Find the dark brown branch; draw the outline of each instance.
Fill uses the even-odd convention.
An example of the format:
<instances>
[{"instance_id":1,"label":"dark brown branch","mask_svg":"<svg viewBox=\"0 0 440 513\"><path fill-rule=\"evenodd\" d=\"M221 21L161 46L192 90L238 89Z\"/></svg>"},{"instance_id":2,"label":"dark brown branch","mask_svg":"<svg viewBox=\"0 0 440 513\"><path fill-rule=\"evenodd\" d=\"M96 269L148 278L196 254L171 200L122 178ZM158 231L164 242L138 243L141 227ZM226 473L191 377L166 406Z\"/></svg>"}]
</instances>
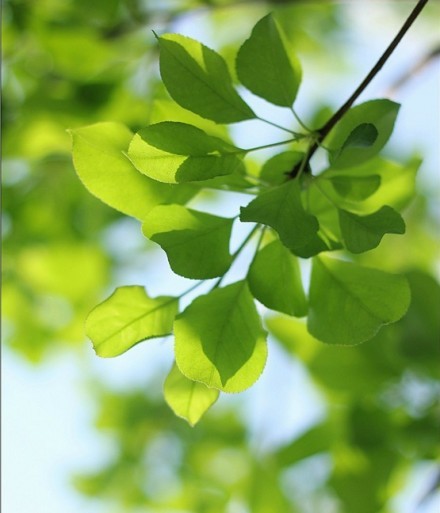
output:
<instances>
[{"instance_id":1,"label":"dark brown branch","mask_svg":"<svg viewBox=\"0 0 440 513\"><path fill-rule=\"evenodd\" d=\"M430 0L420 0L411 13L398 33L362 82L350 97L330 119L316 132L317 136L316 140L310 148L307 157L306 167L319 146L320 142L322 142L332 129L341 119L382 68L393 52L404 36L428 2ZM291 178L294 178L298 172L298 165L287 175Z\"/></svg>"}]
</instances>

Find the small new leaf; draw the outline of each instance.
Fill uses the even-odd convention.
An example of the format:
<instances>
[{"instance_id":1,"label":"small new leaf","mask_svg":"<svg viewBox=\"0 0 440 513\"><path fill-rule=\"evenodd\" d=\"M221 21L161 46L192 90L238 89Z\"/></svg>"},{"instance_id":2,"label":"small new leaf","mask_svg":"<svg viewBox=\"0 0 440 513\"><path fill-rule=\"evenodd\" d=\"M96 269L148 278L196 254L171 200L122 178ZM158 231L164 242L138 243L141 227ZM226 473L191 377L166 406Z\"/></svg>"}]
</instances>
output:
<instances>
[{"instance_id":1,"label":"small new leaf","mask_svg":"<svg viewBox=\"0 0 440 513\"><path fill-rule=\"evenodd\" d=\"M165 296L150 298L142 286L125 286L116 289L111 296L92 310L87 319L85 329L87 335L92 341L97 355L103 357L114 357L123 353L141 341L151 338L169 335L172 331L173 322L178 310L178 298Z\"/></svg>"},{"instance_id":2,"label":"small new leaf","mask_svg":"<svg viewBox=\"0 0 440 513\"><path fill-rule=\"evenodd\" d=\"M410 292L408 284L404 277L342 261L325 257L316 257L313 262L309 298L309 310L307 324L310 334L325 343L341 345L355 345L370 339L377 333L381 326L397 321L404 315L408 308L410 300Z\"/></svg>"},{"instance_id":3,"label":"small new leaf","mask_svg":"<svg viewBox=\"0 0 440 513\"><path fill-rule=\"evenodd\" d=\"M378 100L371 100L351 108L337 124L326 139L326 145L330 151L330 162L333 168L344 168L358 165L375 156L383 147L391 136L400 105L389 100L382 99Z\"/></svg>"},{"instance_id":4,"label":"small new leaf","mask_svg":"<svg viewBox=\"0 0 440 513\"><path fill-rule=\"evenodd\" d=\"M171 269L176 273L187 278L198 279L208 279L223 275L229 267L232 261L229 251L229 242L233 223L233 219L220 217L196 211L177 205L161 205L153 209L145 219L141 229L146 237L160 245L167 255Z\"/></svg>"},{"instance_id":5,"label":"small new leaf","mask_svg":"<svg viewBox=\"0 0 440 513\"><path fill-rule=\"evenodd\" d=\"M388 206L384 206L379 210L371 215L361 216L352 213L345 210L339 209L339 220L342 237L346 248L353 253L361 253L372 249L378 246L383 236L387 233L401 234L405 233L405 224L401 216L395 210Z\"/></svg>"},{"instance_id":6,"label":"small new leaf","mask_svg":"<svg viewBox=\"0 0 440 513\"><path fill-rule=\"evenodd\" d=\"M298 260L280 241L276 240L266 246L258 252L249 270L248 279L250 289L255 298L267 307L273 310L300 317L305 316L307 312L307 304L301 280L301 274Z\"/></svg>"},{"instance_id":7,"label":"small new leaf","mask_svg":"<svg viewBox=\"0 0 440 513\"><path fill-rule=\"evenodd\" d=\"M159 38L160 52L160 71L163 82L172 98L181 106L203 117L219 123L232 123L255 118L254 112L242 99L232 85L231 77L225 61L221 56L196 40L176 34L166 34Z\"/></svg>"},{"instance_id":8,"label":"small new leaf","mask_svg":"<svg viewBox=\"0 0 440 513\"><path fill-rule=\"evenodd\" d=\"M71 130L73 141L73 160L76 172L87 189L95 196L113 208L138 219L143 219L154 206L165 202L184 203L195 194L196 190L187 186L176 186L161 184L139 173L123 152L127 151L131 139L133 135L127 127L119 123L105 122Z\"/></svg>"},{"instance_id":9,"label":"small new leaf","mask_svg":"<svg viewBox=\"0 0 440 513\"><path fill-rule=\"evenodd\" d=\"M218 399L219 393L218 389L208 388L202 383L190 380L182 374L176 365L174 364L164 383L164 397L166 401L176 415L186 420L192 427L198 422L204 414Z\"/></svg>"},{"instance_id":10,"label":"small new leaf","mask_svg":"<svg viewBox=\"0 0 440 513\"><path fill-rule=\"evenodd\" d=\"M253 222L268 225L275 229L278 233L283 244L294 253L300 256L304 249L315 237L319 228L318 222L316 218L306 212L302 205L299 180L291 180L280 186L274 187L269 190L262 193L253 200L249 205L241 208L240 220L244 222Z\"/></svg>"},{"instance_id":11,"label":"small new leaf","mask_svg":"<svg viewBox=\"0 0 440 513\"><path fill-rule=\"evenodd\" d=\"M238 149L216 137L210 136L200 129L189 124L177 122L161 122L147 127L138 132L131 141L128 152L129 158L140 172L155 180L167 183L177 183L207 180L218 176L231 174L239 170L243 165L241 160L237 157Z\"/></svg>"},{"instance_id":12,"label":"small new leaf","mask_svg":"<svg viewBox=\"0 0 440 513\"><path fill-rule=\"evenodd\" d=\"M239 79L245 87L255 94L276 105L287 107L291 107L296 97L301 80L301 69L299 61L288 46L286 40L271 13L258 22L252 31L250 38L243 44L238 53L236 61L237 74Z\"/></svg>"},{"instance_id":13,"label":"small new leaf","mask_svg":"<svg viewBox=\"0 0 440 513\"><path fill-rule=\"evenodd\" d=\"M222 288L215 289L207 294L197 298L176 319L174 325L176 362L181 372L191 380L199 381L210 387L226 392L240 392L251 386L258 378L263 370L267 356L266 334L261 325L261 321L250 292L245 281L240 281Z\"/></svg>"}]
</instances>

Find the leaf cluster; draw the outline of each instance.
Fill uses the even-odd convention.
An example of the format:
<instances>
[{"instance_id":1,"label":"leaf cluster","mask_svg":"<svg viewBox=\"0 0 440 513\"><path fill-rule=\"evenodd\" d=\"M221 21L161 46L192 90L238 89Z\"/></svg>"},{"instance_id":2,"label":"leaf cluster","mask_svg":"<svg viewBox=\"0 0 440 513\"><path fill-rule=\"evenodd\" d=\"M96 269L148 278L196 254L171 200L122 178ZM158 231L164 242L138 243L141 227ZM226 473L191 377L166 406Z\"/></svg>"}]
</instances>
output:
<instances>
[{"instance_id":1,"label":"leaf cluster","mask_svg":"<svg viewBox=\"0 0 440 513\"><path fill-rule=\"evenodd\" d=\"M174 334L176 363L165 383L165 397L176 413L194 424L216 399L219 392L239 392L254 384L263 370L267 356L266 335L255 300L270 309L295 317L307 317L308 332L326 344L355 345L372 338L382 326L399 321L410 304L410 292L405 277L376 269L365 268L346 256L375 249L386 234L404 234L406 225L398 212L413 193L410 187L391 191L394 178L407 170L378 156L391 134L400 105L386 99L372 100L352 107L323 140L301 121L301 132L279 126L290 138L263 146L242 149L218 126L253 120L275 124L260 117L240 95L224 58L196 40L176 34L157 36L160 51L160 73L166 89L182 113L173 121L162 119L133 134L123 125L107 122L72 130L74 164L79 177L90 192L112 207L141 221L143 235L162 248L173 271L184 278L202 280L218 278L211 288L181 311L180 302L199 282L177 297L150 297L142 287L122 287L92 311L87 320L86 331L98 355L106 357L119 355L143 340ZM236 55L236 75L244 88L278 107L288 108L296 118L294 107L302 76L300 63L275 17L269 14L259 21ZM204 189L243 192L255 196L232 217L214 215L186 206ZM221 286L227 272L247 245L255 247L249 271L238 281ZM265 162L257 172L249 167L247 155L264 147L282 147L282 151ZM252 223L253 227L236 252L230 253L232 227L239 223ZM318 144L328 156L328 166L323 170L311 170L310 160ZM313 258L310 285L303 287L301 259ZM343 260L323 254L343 250Z\"/></svg>"}]
</instances>

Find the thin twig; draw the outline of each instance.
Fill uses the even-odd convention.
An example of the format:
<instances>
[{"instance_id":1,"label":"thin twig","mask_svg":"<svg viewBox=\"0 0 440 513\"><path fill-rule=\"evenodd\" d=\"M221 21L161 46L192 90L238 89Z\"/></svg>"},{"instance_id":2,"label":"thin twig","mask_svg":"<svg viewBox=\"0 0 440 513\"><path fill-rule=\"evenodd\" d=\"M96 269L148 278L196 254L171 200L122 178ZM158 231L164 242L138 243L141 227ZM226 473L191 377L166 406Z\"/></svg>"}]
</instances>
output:
<instances>
[{"instance_id":1,"label":"thin twig","mask_svg":"<svg viewBox=\"0 0 440 513\"><path fill-rule=\"evenodd\" d=\"M379 59L358 87L350 97L340 108L320 129L316 131L317 136L313 145L309 153L307 163L309 162L313 155L319 147L320 142L327 136L332 129L341 119L382 68L404 36L428 2L430 0L419 0L419 1L395 37ZM294 178L298 171L298 165L293 168L289 174L290 178Z\"/></svg>"}]
</instances>

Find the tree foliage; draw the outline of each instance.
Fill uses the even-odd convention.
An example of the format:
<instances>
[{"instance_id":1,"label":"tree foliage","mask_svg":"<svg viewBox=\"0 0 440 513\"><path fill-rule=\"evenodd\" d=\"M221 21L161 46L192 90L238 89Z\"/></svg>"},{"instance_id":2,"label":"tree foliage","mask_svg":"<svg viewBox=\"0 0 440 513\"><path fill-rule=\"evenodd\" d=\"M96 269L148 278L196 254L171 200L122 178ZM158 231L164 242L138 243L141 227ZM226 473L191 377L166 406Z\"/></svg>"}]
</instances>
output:
<instances>
[{"instance_id":1,"label":"tree foliage","mask_svg":"<svg viewBox=\"0 0 440 513\"><path fill-rule=\"evenodd\" d=\"M245 159L262 146L244 149L198 126L181 121L163 121L151 124L131 137L126 127L99 123L73 132L73 159L79 175L93 194L126 213L141 214L143 234L165 251L172 271L186 278L204 280L220 277L208 293L196 298L174 321L176 366L186 378L224 392L240 392L256 382L265 365L266 338L253 298L269 308L292 316L307 317L307 330L324 343L353 346L371 339L381 327L400 320L410 304L410 292L405 277L319 254L345 250L345 255L362 253L376 248L386 234L404 234L406 223L390 203L397 198L388 198L381 179L387 166L397 165L376 159L392 133L400 105L382 98L355 105L336 122L322 142L329 159L326 169L316 171L308 165L322 138L320 130L309 130L303 122L301 132L279 126L291 136L266 146L283 149L257 171L250 170ZM173 100L181 107L220 125L262 118L240 97L223 56L197 41L174 33L157 36L160 52L160 72L163 83ZM237 77L248 90L276 105L293 109L302 77L298 58L273 14L269 14L259 21L238 51L235 62ZM123 289L125 299L120 305L115 296L97 306L87 320L87 331L99 355L116 356L139 341L171 332L169 314L173 298L158 299L150 306L138 301L139 287ZM255 197L246 204L239 204L239 216L224 218L182 206L205 187L247 192ZM244 247L258 238L249 272L236 282L221 286L227 272ZM252 223L254 228L233 256L228 248L234 223ZM313 260L308 297L304 294L298 257ZM267 181L268 167L276 162L277 182ZM375 159L374 172L363 174L358 172ZM364 203L374 195L379 198L369 210ZM170 401L179 388L175 385L167 391Z\"/></svg>"},{"instance_id":2,"label":"tree foliage","mask_svg":"<svg viewBox=\"0 0 440 513\"><path fill-rule=\"evenodd\" d=\"M356 103L320 141L318 132L335 114L334 87L324 84L317 105L303 102L304 82L319 68L318 79L343 74L346 29L338 2L272 2L273 15L263 2L230 7L227 2L161 2L121 1L72 2L7 0L4 5L3 268L2 313L6 345L34 364L62 350L87 352L83 326L99 356L146 355L159 337L165 358L174 357L141 390L110 391L95 375L90 379L81 360L81 371L98 408L96 426L113 449L93 470L78 472L73 483L83 495L101 499L109 510L187 511L221 513L235 508L254 513L327 511L371 513L390 511L397 494L410 483L414 471L438 459L439 316L440 288L436 277L438 246L430 191L416 191L415 179L420 163L418 156L408 158L399 141L385 147L410 97L401 105L383 98ZM292 374L304 370L326 409L299 432L262 449L245 414L253 392L231 397L231 393L250 388L281 350ZM207 25L218 53L203 43L176 33L194 6ZM259 407L259 412L275 430L298 405L287 401L281 387L270 392L279 415ZM418 20L428 35L437 14L434 2ZM166 260L178 279L167 287ZM407 15L407 6L394 4L399 20ZM259 140L265 126L271 129L266 141ZM241 143L249 131L256 144ZM73 172L69 136L73 142Z\"/></svg>"}]
</instances>

